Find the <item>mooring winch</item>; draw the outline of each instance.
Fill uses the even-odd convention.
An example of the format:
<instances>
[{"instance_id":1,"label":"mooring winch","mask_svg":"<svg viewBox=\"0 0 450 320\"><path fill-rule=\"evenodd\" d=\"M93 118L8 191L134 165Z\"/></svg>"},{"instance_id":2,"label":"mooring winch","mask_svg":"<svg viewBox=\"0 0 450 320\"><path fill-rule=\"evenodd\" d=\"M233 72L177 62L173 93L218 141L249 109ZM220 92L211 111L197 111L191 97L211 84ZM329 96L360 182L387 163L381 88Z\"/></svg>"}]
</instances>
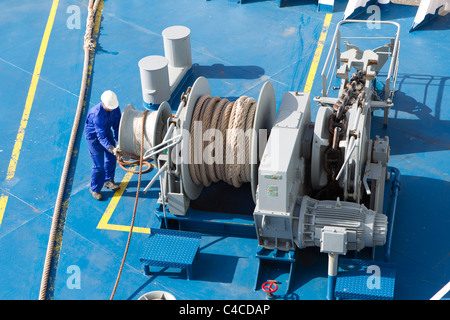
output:
<instances>
[{"instance_id":1,"label":"mooring winch","mask_svg":"<svg viewBox=\"0 0 450 320\"><path fill-rule=\"evenodd\" d=\"M363 51L356 46L344 41L347 50L341 52L341 41L345 39L338 28L345 23L365 23L364 21L348 20L339 22L322 74L323 84L322 96L313 98L320 105L314 124L311 120L310 94L298 92L285 92L277 113L274 89L270 82L264 83L257 100L250 97L240 97L235 102L213 96L207 79L200 76L182 97L176 113L172 114L168 102L162 102L157 110L147 116L146 123L142 124L143 113L130 106L125 109L119 131L119 148L136 156L144 143L144 159L153 159L158 170L146 190L159 178L161 190L159 202L175 216L186 216L190 200L197 200L203 188L221 180L238 188L244 183L250 183L255 207L253 215L258 246L272 250L290 251L311 246L320 247L321 252L330 254L330 275L335 277L337 268L336 255L346 255L348 250L361 250L366 247L383 246L386 242L388 224L387 217L383 212L384 190L385 181L389 179L387 168L390 150L388 137L371 139L371 117L374 110L384 108L386 123L393 96L398 64L399 38L399 25L391 22L379 22L396 26L397 32L387 45ZM384 97L380 98L375 87L378 74L390 57L390 62L384 88ZM340 81L338 98L327 97L334 76ZM141 129L145 130L144 141L140 141ZM369 37L352 37L352 39L369 39ZM337 72L328 79L332 69Z\"/></svg>"}]
</instances>

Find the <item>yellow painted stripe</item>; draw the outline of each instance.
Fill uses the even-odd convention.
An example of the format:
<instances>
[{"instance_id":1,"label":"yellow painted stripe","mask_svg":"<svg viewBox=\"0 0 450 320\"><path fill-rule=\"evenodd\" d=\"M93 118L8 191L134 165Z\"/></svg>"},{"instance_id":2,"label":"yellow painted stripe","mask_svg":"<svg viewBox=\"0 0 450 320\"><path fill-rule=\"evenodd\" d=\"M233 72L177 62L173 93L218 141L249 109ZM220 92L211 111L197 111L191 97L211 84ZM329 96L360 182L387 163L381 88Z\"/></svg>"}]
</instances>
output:
<instances>
[{"instance_id":1,"label":"yellow painted stripe","mask_svg":"<svg viewBox=\"0 0 450 320\"><path fill-rule=\"evenodd\" d=\"M3 219L4 213L8 199L8 196L3 194L2 194L0 198L0 227Z\"/></svg>"},{"instance_id":2,"label":"yellow painted stripe","mask_svg":"<svg viewBox=\"0 0 450 320\"><path fill-rule=\"evenodd\" d=\"M104 228L98 228L100 229L116 231L130 232L130 226L118 225L112 224L108 224L103 227ZM133 227L133 233L139 233L150 234L150 228L137 227Z\"/></svg>"},{"instance_id":3,"label":"yellow painted stripe","mask_svg":"<svg viewBox=\"0 0 450 320\"><path fill-rule=\"evenodd\" d=\"M116 191L110 202L97 227L97 229L105 229L121 197L133 175L133 173L127 172L124 177L120 184L120 189Z\"/></svg>"},{"instance_id":4,"label":"yellow painted stripe","mask_svg":"<svg viewBox=\"0 0 450 320\"><path fill-rule=\"evenodd\" d=\"M317 46L311 66L310 70L308 74L307 80L305 85L304 92L308 93L312 92L311 91L315 76L319 63L323 48L326 38L330 24L332 16L332 14L326 14L326 16L323 25L322 30Z\"/></svg>"},{"instance_id":5,"label":"yellow painted stripe","mask_svg":"<svg viewBox=\"0 0 450 320\"><path fill-rule=\"evenodd\" d=\"M131 172L127 172L124 177L120 184L120 189L116 191L109 204L98 225L96 229L102 229L118 231L123 231L130 232L130 226L117 225L113 224L109 224L109 221L121 197L133 175ZM137 227L133 227L133 232L141 233L145 233L149 234L151 229L147 228Z\"/></svg>"},{"instance_id":6,"label":"yellow painted stripe","mask_svg":"<svg viewBox=\"0 0 450 320\"><path fill-rule=\"evenodd\" d=\"M54 22L59 1L60 0L54 0L52 5L43 36L34 69L31 82L28 93L19 129L16 138L6 177L6 181L11 180L15 175L17 165L19 158L22 145L32 106L43 63L45 54ZM1 225L9 196L2 194L0 201L0 225Z\"/></svg>"}]
</instances>

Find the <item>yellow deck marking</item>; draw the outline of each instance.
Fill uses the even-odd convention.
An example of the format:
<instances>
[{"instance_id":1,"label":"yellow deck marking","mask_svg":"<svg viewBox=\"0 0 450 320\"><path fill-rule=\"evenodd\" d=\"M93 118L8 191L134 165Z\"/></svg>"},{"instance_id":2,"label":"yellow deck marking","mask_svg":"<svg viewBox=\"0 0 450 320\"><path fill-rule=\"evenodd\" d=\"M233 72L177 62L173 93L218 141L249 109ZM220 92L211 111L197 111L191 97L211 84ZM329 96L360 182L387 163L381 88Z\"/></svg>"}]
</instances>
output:
<instances>
[{"instance_id":1,"label":"yellow deck marking","mask_svg":"<svg viewBox=\"0 0 450 320\"><path fill-rule=\"evenodd\" d=\"M323 25L322 30L317 46L314 56L312 64L310 70L308 74L307 80L304 88L304 92L308 93L312 92L311 91L315 76L318 66L324 45L330 24L332 16L332 14L326 14L326 16Z\"/></svg>"},{"instance_id":2,"label":"yellow deck marking","mask_svg":"<svg viewBox=\"0 0 450 320\"><path fill-rule=\"evenodd\" d=\"M97 224L97 229L102 229L118 231L122 231L129 232L130 230L130 226L118 225L113 224L109 224L109 221L121 197L133 175L131 172L127 172L124 177L120 184L120 189L116 191L102 217L98 225ZM145 233L150 234L150 228L137 227L133 227L133 232L140 233Z\"/></svg>"},{"instance_id":3,"label":"yellow deck marking","mask_svg":"<svg viewBox=\"0 0 450 320\"><path fill-rule=\"evenodd\" d=\"M54 0L50 12L41 43L36 62L24 109L12 154L9 164L6 179L8 181L14 178L17 165L24 137L34 98L43 63L45 54L54 22L59 0ZM0 200L0 225L1 225L8 200L8 195L2 193Z\"/></svg>"},{"instance_id":4,"label":"yellow deck marking","mask_svg":"<svg viewBox=\"0 0 450 320\"><path fill-rule=\"evenodd\" d=\"M108 206L97 227L97 229L104 229L130 232L130 226L126 226L109 224L108 222L112 215L125 189L133 174L128 172L120 184L120 189L116 191ZM320 59L330 24L332 16L332 14L326 14L321 33L314 56L312 64L308 74L307 80L305 85L304 92L310 92L312 87L313 83ZM146 233L150 233L150 229L148 228L133 227L133 232Z\"/></svg>"}]
</instances>

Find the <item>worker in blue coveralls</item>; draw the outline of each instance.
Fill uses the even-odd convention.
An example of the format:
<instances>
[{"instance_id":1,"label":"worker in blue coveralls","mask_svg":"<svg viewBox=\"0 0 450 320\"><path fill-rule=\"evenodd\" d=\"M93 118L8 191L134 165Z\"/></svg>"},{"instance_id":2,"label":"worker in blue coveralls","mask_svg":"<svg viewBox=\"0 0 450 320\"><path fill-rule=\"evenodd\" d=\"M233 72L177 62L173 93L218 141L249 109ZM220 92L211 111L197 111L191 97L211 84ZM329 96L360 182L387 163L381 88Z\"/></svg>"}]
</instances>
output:
<instances>
[{"instance_id":1,"label":"worker in blue coveralls","mask_svg":"<svg viewBox=\"0 0 450 320\"><path fill-rule=\"evenodd\" d=\"M116 157L120 154L121 150L115 146L118 139L118 133L121 114L117 97L113 91L107 90L101 96L101 102L89 110L86 120L85 127L85 135L93 165L91 177L90 191L95 200L103 200L101 192L102 186L115 191L120 187L114 182L116 163Z\"/></svg>"}]
</instances>

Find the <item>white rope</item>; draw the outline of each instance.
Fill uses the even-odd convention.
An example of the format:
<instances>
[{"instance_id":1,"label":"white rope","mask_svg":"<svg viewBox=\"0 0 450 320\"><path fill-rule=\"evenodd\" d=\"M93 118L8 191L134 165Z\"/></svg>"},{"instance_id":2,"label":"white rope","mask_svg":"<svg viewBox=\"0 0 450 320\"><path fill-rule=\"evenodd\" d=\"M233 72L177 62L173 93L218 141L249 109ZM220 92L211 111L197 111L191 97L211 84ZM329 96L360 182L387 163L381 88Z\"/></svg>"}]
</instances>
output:
<instances>
[{"instance_id":1,"label":"white rope","mask_svg":"<svg viewBox=\"0 0 450 320\"><path fill-rule=\"evenodd\" d=\"M242 96L233 103L224 98L214 97L204 95L198 99L193 113L190 130L190 153L189 170L193 182L198 185L208 186L213 182L223 181L238 188L243 184L251 181L250 166L250 143L253 126L253 122L256 110L256 101L252 98ZM205 154L206 147L214 151L214 156ZM201 133L198 127L201 123Z\"/></svg>"},{"instance_id":2,"label":"white rope","mask_svg":"<svg viewBox=\"0 0 450 320\"><path fill-rule=\"evenodd\" d=\"M90 1L88 7L88 15L86 23L86 29L84 39L84 44L83 49L86 51L95 51L95 42L93 38L92 37L92 33L94 26L94 19L100 0L95 0L95 2L91 0Z\"/></svg>"}]
</instances>

